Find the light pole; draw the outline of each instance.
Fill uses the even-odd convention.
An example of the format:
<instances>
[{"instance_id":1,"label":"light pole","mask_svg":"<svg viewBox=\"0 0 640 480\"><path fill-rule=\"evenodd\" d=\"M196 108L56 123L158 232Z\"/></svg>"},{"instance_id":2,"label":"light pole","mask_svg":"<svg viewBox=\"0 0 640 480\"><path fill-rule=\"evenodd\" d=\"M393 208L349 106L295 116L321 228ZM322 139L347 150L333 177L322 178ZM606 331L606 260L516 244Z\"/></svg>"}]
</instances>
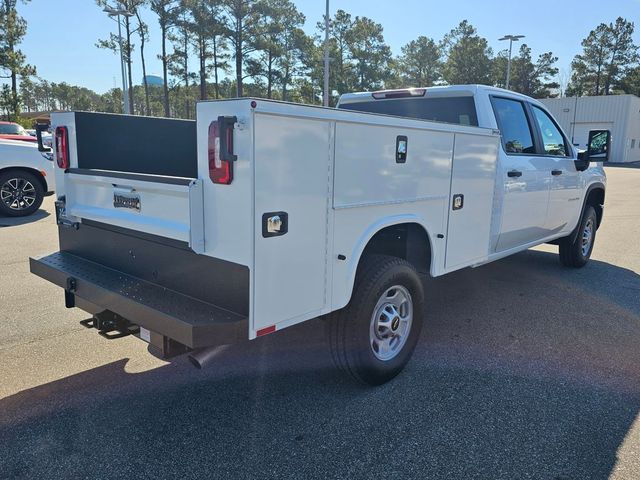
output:
<instances>
[{"instance_id":1,"label":"light pole","mask_svg":"<svg viewBox=\"0 0 640 480\"><path fill-rule=\"evenodd\" d=\"M124 58L121 23L120 16L129 17L134 15L133 13L123 8L118 8L106 7L102 10L111 18L118 23L118 35L120 55L122 79L124 112L126 115L131 113L128 91L127 78L125 72L126 66Z\"/></svg>"},{"instance_id":2,"label":"light pole","mask_svg":"<svg viewBox=\"0 0 640 480\"><path fill-rule=\"evenodd\" d=\"M512 53L512 45L514 41L518 41L522 38L526 37L523 35L506 35L498 40L501 41L509 40L509 51L507 69L505 89L509 90L510 80L511 61Z\"/></svg>"},{"instance_id":3,"label":"light pole","mask_svg":"<svg viewBox=\"0 0 640 480\"><path fill-rule=\"evenodd\" d=\"M329 76L330 72L329 45L329 0L326 0L325 28L324 53L324 86L323 105L328 108L329 105Z\"/></svg>"}]
</instances>

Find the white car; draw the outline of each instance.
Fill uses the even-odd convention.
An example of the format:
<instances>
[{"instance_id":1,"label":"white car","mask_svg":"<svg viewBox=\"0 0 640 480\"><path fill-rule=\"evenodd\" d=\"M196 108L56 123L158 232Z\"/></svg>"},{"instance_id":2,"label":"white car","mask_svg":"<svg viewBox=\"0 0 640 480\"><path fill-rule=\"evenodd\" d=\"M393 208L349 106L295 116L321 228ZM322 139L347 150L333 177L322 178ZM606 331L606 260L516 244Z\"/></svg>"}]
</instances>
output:
<instances>
[{"instance_id":1,"label":"white car","mask_svg":"<svg viewBox=\"0 0 640 480\"><path fill-rule=\"evenodd\" d=\"M29 215L37 211L42 203L44 196L52 195L55 188L54 166L52 154L39 152L36 143L8 140L0 140L0 215L17 217Z\"/></svg>"}]
</instances>

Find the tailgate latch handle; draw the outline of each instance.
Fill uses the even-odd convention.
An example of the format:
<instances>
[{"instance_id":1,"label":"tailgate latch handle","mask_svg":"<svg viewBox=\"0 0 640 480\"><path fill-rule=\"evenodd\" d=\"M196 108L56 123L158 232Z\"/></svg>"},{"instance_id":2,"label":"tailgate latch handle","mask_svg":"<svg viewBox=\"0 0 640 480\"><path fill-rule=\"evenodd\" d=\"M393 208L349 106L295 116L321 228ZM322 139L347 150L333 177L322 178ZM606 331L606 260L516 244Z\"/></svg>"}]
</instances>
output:
<instances>
[{"instance_id":1,"label":"tailgate latch handle","mask_svg":"<svg viewBox=\"0 0 640 480\"><path fill-rule=\"evenodd\" d=\"M237 156L233 152L233 132L234 126L238 120L236 116L218 116L218 124L220 131L220 160L225 161L233 162L237 160Z\"/></svg>"}]
</instances>

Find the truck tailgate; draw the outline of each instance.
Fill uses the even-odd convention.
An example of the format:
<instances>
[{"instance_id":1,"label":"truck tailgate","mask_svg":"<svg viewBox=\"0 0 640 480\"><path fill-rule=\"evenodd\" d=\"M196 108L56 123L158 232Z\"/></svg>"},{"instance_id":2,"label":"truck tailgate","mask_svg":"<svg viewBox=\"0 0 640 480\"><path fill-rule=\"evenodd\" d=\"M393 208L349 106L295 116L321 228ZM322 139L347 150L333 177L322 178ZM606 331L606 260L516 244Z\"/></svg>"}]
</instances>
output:
<instances>
[{"instance_id":1,"label":"truck tailgate","mask_svg":"<svg viewBox=\"0 0 640 480\"><path fill-rule=\"evenodd\" d=\"M202 181L198 179L87 169L71 168L64 174L65 192L65 215L71 221L89 220L172 239L187 243L194 252L201 253L204 249L204 227Z\"/></svg>"}]
</instances>

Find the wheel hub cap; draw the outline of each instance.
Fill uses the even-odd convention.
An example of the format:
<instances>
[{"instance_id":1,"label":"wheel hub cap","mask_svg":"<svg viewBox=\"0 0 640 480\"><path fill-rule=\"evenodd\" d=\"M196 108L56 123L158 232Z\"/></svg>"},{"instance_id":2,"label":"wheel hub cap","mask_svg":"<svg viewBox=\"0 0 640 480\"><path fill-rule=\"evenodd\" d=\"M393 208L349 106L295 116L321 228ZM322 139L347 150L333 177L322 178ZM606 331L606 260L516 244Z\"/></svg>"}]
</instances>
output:
<instances>
[{"instance_id":1,"label":"wheel hub cap","mask_svg":"<svg viewBox=\"0 0 640 480\"><path fill-rule=\"evenodd\" d=\"M591 246L593 240L594 226L592 219L589 219L585 225L582 235L582 239L581 246L582 254L586 257L589 253Z\"/></svg>"},{"instance_id":2,"label":"wheel hub cap","mask_svg":"<svg viewBox=\"0 0 640 480\"><path fill-rule=\"evenodd\" d=\"M371 319L370 328L370 346L375 356L379 359L385 361L393 360L404 347L410 333L413 315L413 307L411 295L405 287L397 285L387 289L378 300Z\"/></svg>"},{"instance_id":3,"label":"wheel hub cap","mask_svg":"<svg viewBox=\"0 0 640 480\"><path fill-rule=\"evenodd\" d=\"M6 181L0 188L0 201L12 210L24 210L32 206L36 200L36 190L32 183L22 178L14 178Z\"/></svg>"}]
</instances>

